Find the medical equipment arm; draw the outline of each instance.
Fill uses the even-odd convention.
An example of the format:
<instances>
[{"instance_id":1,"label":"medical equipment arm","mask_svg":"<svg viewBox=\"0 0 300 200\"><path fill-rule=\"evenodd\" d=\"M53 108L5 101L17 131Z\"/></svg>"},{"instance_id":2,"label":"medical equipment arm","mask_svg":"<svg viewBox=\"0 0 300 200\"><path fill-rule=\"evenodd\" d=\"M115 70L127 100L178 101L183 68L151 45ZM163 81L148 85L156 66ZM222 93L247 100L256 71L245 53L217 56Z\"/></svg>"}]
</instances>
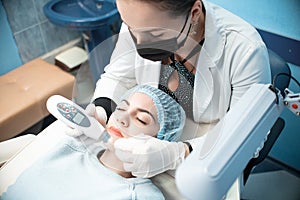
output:
<instances>
[{"instance_id":1,"label":"medical equipment arm","mask_svg":"<svg viewBox=\"0 0 300 200\"><path fill-rule=\"evenodd\" d=\"M283 99L279 92L275 95L271 85L255 84L247 91L239 101L207 135L204 145L196 147L192 153L187 158L178 168L176 174L176 183L179 190L183 195L189 199L222 199L230 187L242 172L253 155L259 151L263 142L274 123L281 113L284 107Z\"/></svg>"}]
</instances>

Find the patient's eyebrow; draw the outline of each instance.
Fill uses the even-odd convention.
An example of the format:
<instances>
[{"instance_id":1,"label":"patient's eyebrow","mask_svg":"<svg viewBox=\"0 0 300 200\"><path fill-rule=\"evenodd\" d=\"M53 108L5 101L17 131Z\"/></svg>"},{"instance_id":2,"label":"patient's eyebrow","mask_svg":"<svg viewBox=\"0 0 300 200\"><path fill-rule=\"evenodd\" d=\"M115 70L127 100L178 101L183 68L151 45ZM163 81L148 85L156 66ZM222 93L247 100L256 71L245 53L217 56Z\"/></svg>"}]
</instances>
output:
<instances>
[{"instance_id":1,"label":"patient's eyebrow","mask_svg":"<svg viewBox=\"0 0 300 200\"><path fill-rule=\"evenodd\" d=\"M156 121L152 113L149 111L145 109L139 108L137 108L138 111L147 113L148 114L153 118L154 122L156 122ZM123 101L129 106L130 106L130 102L125 99L121 100Z\"/></svg>"},{"instance_id":2,"label":"patient's eyebrow","mask_svg":"<svg viewBox=\"0 0 300 200\"><path fill-rule=\"evenodd\" d=\"M130 105L129 101L128 101L125 99L121 100L123 101L129 106Z\"/></svg>"}]
</instances>

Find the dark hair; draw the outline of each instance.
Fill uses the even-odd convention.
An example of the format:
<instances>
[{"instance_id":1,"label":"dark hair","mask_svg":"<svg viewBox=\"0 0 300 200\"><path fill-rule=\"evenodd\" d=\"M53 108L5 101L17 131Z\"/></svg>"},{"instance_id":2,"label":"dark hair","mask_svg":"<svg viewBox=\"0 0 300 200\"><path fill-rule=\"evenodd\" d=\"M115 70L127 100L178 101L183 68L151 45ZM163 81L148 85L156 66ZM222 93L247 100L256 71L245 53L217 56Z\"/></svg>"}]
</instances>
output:
<instances>
[{"instance_id":1,"label":"dark hair","mask_svg":"<svg viewBox=\"0 0 300 200\"><path fill-rule=\"evenodd\" d=\"M189 12L196 1L197 0L138 0L144 2L151 4L153 4L158 7L159 10L170 12L170 14L176 16L181 15L185 15Z\"/></svg>"}]
</instances>

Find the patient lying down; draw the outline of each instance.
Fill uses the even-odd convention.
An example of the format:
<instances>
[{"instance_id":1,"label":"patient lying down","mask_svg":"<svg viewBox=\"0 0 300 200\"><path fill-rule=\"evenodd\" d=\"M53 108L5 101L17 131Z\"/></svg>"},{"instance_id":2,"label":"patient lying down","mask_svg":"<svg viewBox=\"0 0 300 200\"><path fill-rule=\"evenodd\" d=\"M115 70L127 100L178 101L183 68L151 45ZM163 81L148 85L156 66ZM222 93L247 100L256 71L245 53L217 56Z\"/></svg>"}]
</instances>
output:
<instances>
[{"instance_id":1,"label":"patient lying down","mask_svg":"<svg viewBox=\"0 0 300 200\"><path fill-rule=\"evenodd\" d=\"M88 148L77 138L65 136L62 141L20 175L14 184L10 186L7 190L0 198L1 200L14 199L28 199L32 200L37 199L101 199L164 199L163 195L149 179L139 178L134 177L123 169L123 164L115 155L112 143L121 137L141 137L141 133L147 136L157 137L159 139L171 141L178 141L185 122L185 115L183 109L169 96L158 89L145 85L136 87L127 92L108 121L106 128L108 133L111 137L109 141L109 147L98 154L98 156L90 152Z\"/></svg>"}]
</instances>

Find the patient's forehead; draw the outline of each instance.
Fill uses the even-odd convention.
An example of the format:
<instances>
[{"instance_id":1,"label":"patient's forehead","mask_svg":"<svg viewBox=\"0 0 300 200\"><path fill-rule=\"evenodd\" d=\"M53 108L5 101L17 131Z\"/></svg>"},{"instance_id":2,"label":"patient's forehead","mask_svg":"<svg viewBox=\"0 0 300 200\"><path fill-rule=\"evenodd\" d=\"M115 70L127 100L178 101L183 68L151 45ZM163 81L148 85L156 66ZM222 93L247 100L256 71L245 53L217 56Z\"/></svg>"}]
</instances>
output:
<instances>
[{"instance_id":1,"label":"patient's forehead","mask_svg":"<svg viewBox=\"0 0 300 200\"><path fill-rule=\"evenodd\" d=\"M157 119L158 114L157 113L157 109L151 97L148 95L144 93L139 92L135 92L137 93L134 93L130 96L127 99L131 106L133 106L147 110L152 113L155 118Z\"/></svg>"}]
</instances>

